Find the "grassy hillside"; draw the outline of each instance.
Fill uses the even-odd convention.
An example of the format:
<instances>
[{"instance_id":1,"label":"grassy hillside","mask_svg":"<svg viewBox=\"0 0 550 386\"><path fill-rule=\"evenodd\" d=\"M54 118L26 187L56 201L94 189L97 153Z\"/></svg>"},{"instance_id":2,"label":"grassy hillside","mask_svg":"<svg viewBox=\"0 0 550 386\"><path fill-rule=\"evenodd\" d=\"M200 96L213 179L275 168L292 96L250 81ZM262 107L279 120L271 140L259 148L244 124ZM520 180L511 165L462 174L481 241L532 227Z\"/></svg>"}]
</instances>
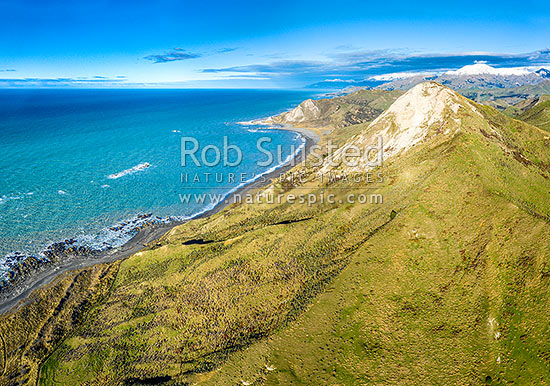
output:
<instances>
[{"instance_id":1,"label":"grassy hillside","mask_svg":"<svg viewBox=\"0 0 550 386\"><path fill-rule=\"evenodd\" d=\"M534 104L521 114L517 117L520 119L547 131L550 131L550 95L544 95L539 98L537 98Z\"/></svg>"},{"instance_id":2,"label":"grassy hillside","mask_svg":"<svg viewBox=\"0 0 550 386\"><path fill-rule=\"evenodd\" d=\"M273 123L293 124L300 127L319 128L317 127L336 128L341 128L364 123L371 121L379 115L393 103L404 92L400 91L366 90L360 90L353 93L339 97L305 101L293 110L272 118Z\"/></svg>"},{"instance_id":3,"label":"grassy hillside","mask_svg":"<svg viewBox=\"0 0 550 386\"><path fill-rule=\"evenodd\" d=\"M301 166L292 171L302 179L280 178L262 192L284 194L283 203L237 204L209 218L192 221L171 231L151 247L123 261L74 272L34 294L34 300L0 319L0 333L3 338L2 384L124 384L300 385L441 384L466 385L501 384L544 384L550 382L550 226L550 156L543 131L506 116L487 106L476 105L448 89L432 84L416 91L423 103L410 99L411 90L374 123L335 128L330 135L341 143L359 142L385 132L388 144L403 144L413 127L422 140L398 150L387 149L390 156L380 168L368 170L375 175L382 173L385 181L317 180L320 167ZM334 203L291 203L291 194L335 194ZM346 202L350 194L383 194L383 203ZM414 113L433 105L437 114L428 109L420 119Z\"/></svg>"},{"instance_id":4,"label":"grassy hillside","mask_svg":"<svg viewBox=\"0 0 550 386\"><path fill-rule=\"evenodd\" d=\"M541 83L534 85L527 85L518 87L498 89L472 88L460 90L461 94L480 103L488 105L502 111L511 116L516 116L522 112L522 105L527 101L537 98L546 94L550 94L550 79Z\"/></svg>"}]
</instances>

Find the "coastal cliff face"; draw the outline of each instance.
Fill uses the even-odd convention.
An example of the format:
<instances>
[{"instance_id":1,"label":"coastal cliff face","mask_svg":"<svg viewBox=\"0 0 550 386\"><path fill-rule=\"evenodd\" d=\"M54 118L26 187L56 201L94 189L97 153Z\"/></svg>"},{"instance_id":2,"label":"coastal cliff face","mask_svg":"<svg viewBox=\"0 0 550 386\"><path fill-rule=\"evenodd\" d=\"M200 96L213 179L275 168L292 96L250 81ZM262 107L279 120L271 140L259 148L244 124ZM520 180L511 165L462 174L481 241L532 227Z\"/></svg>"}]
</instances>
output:
<instances>
[{"instance_id":1,"label":"coastal cliff face","mask_svg":"<svg viewBox=\"0 0 550 386\"><path fill-rule=\"evenodd\" d=\"M319 102L316 102L311 99L308 99L292 110L286 113L281 114L280 119L285 122L292 123L299 123L307 121L314 121L320 119L321 115L321 110L317 104L321 105L321 107L325 107Z\"/></svg>"},{"instance_id":2,"label":"coastal cliff face","mask_svg":"<svg viewBox=\"0 0 550 386\"><path fill-rule=\"evenodd\" d=\"M550 160L545 131L475 103L437 83L424 83L411 89L374 120L352 125L341 120L321 142L334 139L344 147L371 145L377 136L384 136L384 167L342 166L343 149L325 158L322 165L303 164L261 191L283 195L282 203L236 204L209 218L195 220L176 228L148 248L120 262L77 271L34 293L31 300L0 318L0 335L3 343L0 384L106 384L238 384L257 385L306 384L450 384L457 385L550 383L550 341L548 318L550 299ZM306 101L296 110L272 119L276 122L329 122L345 115L341 108L362 101L372 108L374 101L354 94L330 102ZM368 171L383 174L383 181L370 182L341 178L319 181L319 173L356 174ZM334 200L306 204L289 198L301 194L334 194ZM383 196L383 201L349 201L349 196L367 193ZM378 90L379 102L395 97Z\"/></svg>"}]
</instances>

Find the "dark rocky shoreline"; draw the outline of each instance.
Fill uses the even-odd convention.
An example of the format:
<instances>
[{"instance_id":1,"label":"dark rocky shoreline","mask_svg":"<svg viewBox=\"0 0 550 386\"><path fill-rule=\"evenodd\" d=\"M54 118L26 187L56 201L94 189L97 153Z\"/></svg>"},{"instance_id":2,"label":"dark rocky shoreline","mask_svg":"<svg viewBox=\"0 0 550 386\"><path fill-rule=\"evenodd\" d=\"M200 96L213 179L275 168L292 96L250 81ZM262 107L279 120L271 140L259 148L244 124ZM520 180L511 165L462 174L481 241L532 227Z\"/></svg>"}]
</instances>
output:
<instances>
[{"instance_id":1,"label":"dark rocky shoreline","mask_svg":"<svg viewBox=\"0 0 550 386\"><path fill-rule=\"evenodd\" d=\"M0 280L0 300L3 295L8 293L19 284L24 281L37 272L48 268L72 258L80 258L85 257L92 259L99 257L103 253L115 249L114 247L107 245L102 249L97 249L84 245L79 245L78 240L71 238L50 245L40 254L44 256L27 255L20 252L16 252L6 257L7 264L10 268L5 279ZM119 231L124 229L124 227L135 225L129 232L136 233L147 227L157 224L166 223L166 220L149 214L138 214L135 219L124 221L108 229L115 231Z\"/></svg>"}]
</instances>

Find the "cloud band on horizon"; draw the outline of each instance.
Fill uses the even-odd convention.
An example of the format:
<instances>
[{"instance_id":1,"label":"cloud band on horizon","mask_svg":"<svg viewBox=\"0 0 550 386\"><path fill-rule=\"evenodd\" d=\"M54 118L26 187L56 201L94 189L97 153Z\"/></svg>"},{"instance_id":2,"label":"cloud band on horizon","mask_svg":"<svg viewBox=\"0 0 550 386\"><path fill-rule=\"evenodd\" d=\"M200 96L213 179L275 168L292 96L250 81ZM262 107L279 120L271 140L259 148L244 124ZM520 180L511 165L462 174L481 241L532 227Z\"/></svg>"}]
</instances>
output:
<instances>
[{"instance_id":1,"label":"cloud band on horizon","mask_svg":"<svg viewBox=\"0 0 550 386\"><path fill-rule=\"evenodd\" d=\"M38 87L42 87L59 86L63 87L72 86L70 87L79 86L107 86L105 87L124 84L128 81L126 76L117 76L113 78L110 78L102 76L94 76L92 77L62 78L0 78L0 87L19 87L23 86Z\"/></svg>"},{"instance_id":2,"label":"cloud band on horizon","mask_svg":"<svg viewBox=\"0 0 550 386\"><path fill-rule=\"evenodd\" d=\"M424 73L422 72L439 73L460 68L481 61L496 67L521 67L544 66L550 65L550 48L533 52L518 54L502 54L483 52L448 54L408 54L393 50L339 52L334 54L327 54L327 61L289 60L276 61L264 64L257 64L217 68L205 68L200 72L218 74L228 76L237 74L249 76L268 77L275 80L289 80L305 84L322 81L328 78L337 78L344 82L357 82L371 79L375 76L391 73L410 72Z\"/></svg>"}]
</instances>

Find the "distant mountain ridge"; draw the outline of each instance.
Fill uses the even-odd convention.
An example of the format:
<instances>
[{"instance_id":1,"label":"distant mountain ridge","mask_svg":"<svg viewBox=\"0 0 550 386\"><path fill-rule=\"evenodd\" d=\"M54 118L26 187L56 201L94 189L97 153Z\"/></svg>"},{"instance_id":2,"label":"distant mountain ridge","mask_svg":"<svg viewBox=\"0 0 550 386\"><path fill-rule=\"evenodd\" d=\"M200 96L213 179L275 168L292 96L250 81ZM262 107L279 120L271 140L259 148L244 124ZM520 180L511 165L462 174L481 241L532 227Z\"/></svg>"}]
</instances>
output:
<instances>
[{"instance_id":1,"label":"distant mountain ridge","mask_svg":"<svg viewBox=\"0 0 550 386\"><path fill-rule=\"evenodd\" d=\"M476 62L476 63L464 66L456 70L451 70L441 73L423 73L407 72L377 75L363 80L341 79L329 79L306 86L306 88L333 90L338 90L342 93L348 93L348 89L353 90L362 89L407 90L422 82L433 81L454 89L475 88L510 88L531 85L536 85L550 79L550 70L543 67L536 70L523 67L500 68L491 66L484 62Z\"/></svg>"},{"instance_id":2,"label":"distant mountain ridge","mask_svg":"<svg viewBox=\"0 0 550 386\"><path fill-rule=\"evenodd\" d=\"M426 81L434 81L453 89L476 88L508 88L529 85L535 85L541 83L550 78L550 71L544 68L534 71L530 71L524 68L496 68L483 63L477 63L472 65L468 65L454 71L449 71L440 75L421 75L396 79L377 87L377 88L389 90L406 90L411 88L417 84Z\"/></svg>"}]
</instances>

